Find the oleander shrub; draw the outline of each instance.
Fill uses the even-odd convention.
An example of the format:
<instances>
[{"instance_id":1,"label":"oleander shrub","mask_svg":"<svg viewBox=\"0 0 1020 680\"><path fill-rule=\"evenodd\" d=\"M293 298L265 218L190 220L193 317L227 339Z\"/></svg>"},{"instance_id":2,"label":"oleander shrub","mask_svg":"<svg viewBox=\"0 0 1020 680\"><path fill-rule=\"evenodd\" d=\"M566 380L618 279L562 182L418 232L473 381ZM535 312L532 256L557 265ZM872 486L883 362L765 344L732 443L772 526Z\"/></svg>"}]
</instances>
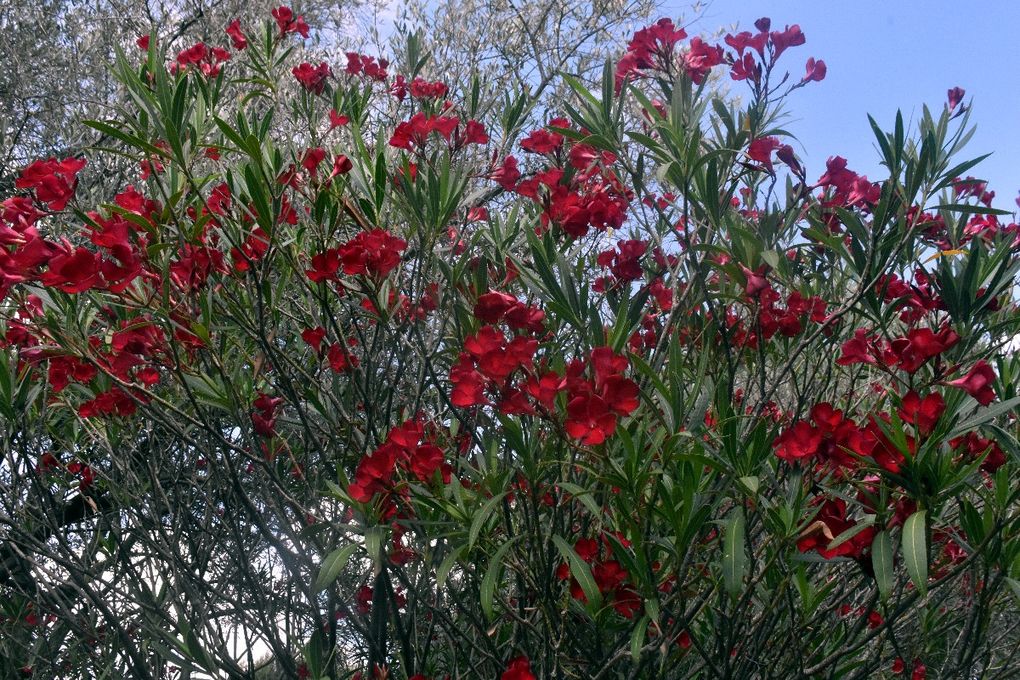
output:
<instances>
[{"instance_id":1,"label":"oleander shrub","mask_svg":"<svg viewBox=\"0 0 1020 680\"><path fill-rule=\"evenodd\" d=\"M597 80L556 76L570 96L543 108L522 83L469 83L459 90L424 74L428 59L412 35L397 67L378 55L348 54L345 63L297 63L291 53L309 27L283 6L261 26L230 23L219 47L200 43L172 55L145 38L114 67L127 96L119 118L87 122L138 169L109 205L86 205L75 198L76 179L89 157L40 159L24 168L0 206L0 441L0 659L8 677L455 678L1015 678L1020 588L1016 281L1020 229L973 172L979 160L960 155L970 135L970 104L959 87L916 122L872 121L883 176L862 177L835 154L819 169L799 158L781 122L802 87L824 86L825 62L793 57L806 39L798 26L773 27L767 18L715 45L663 19L639 31Z\"/></svg>"}]
</instances>

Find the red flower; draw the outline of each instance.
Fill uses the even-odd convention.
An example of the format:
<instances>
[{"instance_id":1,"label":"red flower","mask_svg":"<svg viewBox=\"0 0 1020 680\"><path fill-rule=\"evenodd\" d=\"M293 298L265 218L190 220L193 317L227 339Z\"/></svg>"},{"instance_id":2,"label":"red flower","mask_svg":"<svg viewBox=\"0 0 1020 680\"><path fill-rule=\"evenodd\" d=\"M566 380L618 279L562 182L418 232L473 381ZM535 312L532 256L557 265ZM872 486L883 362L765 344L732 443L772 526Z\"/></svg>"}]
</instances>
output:
<instances>
[{"instance_id":1,"label":"red flower","mask_svg":"<svg viewBox=\"0 0 1020 680\"><path fill-rule=\"evenodd\" d=\"M945 410L946 406L944 400L940 394L936 392L928 395L922 399L915 391L911 390L902 398L902 406L899 410L899 415L904 421L915 425L919 434L923 436L930 434L934 426Z\"/></svg>"},{"instance_id":2,"label":"red flower","mask_svg":"<svg viewBox=\"0 0 1020 680\"><path fill-rule=\"evenodd\" d=\"M570 436L580 440L583 445L595 445L603 443L615 430L617 422L617 416L611 412L605 401L597 395L578 395L571 399L567 406L567 420L565 424L565 429Z\"/></svg>"},{"instance_id":3,"label":"red flower","mask_svg":"<svg viewBox=\"0 0 1020 680\"><path fill-rule=\"evenodd\" d=\"M619 281L633 281L642 277L643 272L639 259L646 253L648 245L644 240L625 240L618 243L616 249L607 250L600 253L596 262L601 266L609 268L614 277Z\"/></svg>"},{"instance_id":4,"label":"red flower","mask_svg":"<svg viewBox=\"0 0 1020 680\"><path fill-rule=\"evenodd\" d=\"M517 298L509 294L498 292L490 292L479 296L473 311L474 316L485 323L496 323L503 318L506 313L515 306L520 304Z\"/></svg>"},{"instance_id":5,"label":"red flower","mask_svg":"<svg viewBox=\"0 0 1020 680\"><path fill-rule=\"evenodd\" d=\"M798 541L797 545L800 552L807 552L814 549L826 560L838 556L848 556L860 559L863 552L870 547L876 532L875 527L868 527L831 549L827 548L833 540L858 524L846 517L846 501L838 499L826 499L815 518Z\"/></svg>"},{"instance_id":6,"label":"red flower","mask_svg":"<svg viewBox=\"0 0 1020 680\"><path fill-rule=\"evenodd\" d=\"M780 147L780 141L775 137L763 137L753 140L750 144L747 151L748 157L764 166L769 173L773 173L772 152Z\"/></svg>"},{"instance_id":7,"label":"red flower","mask_svg":"<svg viewBox=\"0 0 1020 680\"><path fill-rule=\"evenodd\" d=\"M311 281L318 282L334 278L340 266L340 258L338 249L329 249L312 257L311 265L312 269L306 270L306 274Z\"/></svg>"},{"instance_id":8,"label":"red flower","mask_svg":"<svg viewBox=\"0 0 1020 680\"><path fill-rule=\"evenodd\" d=\"M465 353L460 356L458 363L451 368L450 377L453 388L451 396L451 403L455 406L465 408L478 405L487 405L489 402L483 390L488 380L474 369L474 362L469 354Z\"/></svg>"},{"instance_id":9,"label":"red flower","mask_svg":"<svg viewBox=\"0 0 1020 680\"><path fill-rule=\"evenodd\" d=\"M331 130L337 127L345 126L350 122L350 118L347 116L338 114L335 109L331 109L329 113L330 125Z\"/></svg>"},{"instance_id":10,"label":"red flower","mask_svg":"<svg viewBox=\"0 0 1020 680\"><path fill-rule=\"evenodd\" d=\"M278 397L274 398L270 397L264 393L260 393L258 397L253 403L253 408L256 412L251 415L254 429L261 436L268 438L275 436L275 426L278 407L283 403L283 399Z\"/></svg>"},{"instance_id":11,"label":"red flower","mask_svg":"<svg viewBox=\"0 0 1020 680\"><path fill-rule=\"evenodd\" d=\"M15 187L21 189L33 189L39 203L45 204L51 211L59 211L64 209L72 196L77 184L77 175L86 164L85 159L68 158L58 162L54 157L47 160L36 160L22 170L15 182Z\"/></svg>"},{"instance_id":12,"label":"red flower","mask_svg":"<svg viewBox=\"0 0 1020 680\"><path fill-rule=\"evenodd\" d=\"M300 165L314 178L315 177L319 166L326 156L325 150L320 147L306 149Z\"/></svg>"},{"instance_id":13,"label":"red flower","mask_svg":"<svg viewBox=\"0 0 1020 680\"><path fill-rule=\"evenodd\" d=\"M464 137L465 143L470 144L487 144L489 141L489 137L483 125L479 122L475 120L470 120L466 122Z\"/></svg>"},{"instance_id":14,"label":"red flower","mask_svg":"<svg viewBox=\"0 0 1020 680\"><path fill-rule=\"evenodd\" d=\"M812 457L817 451L821 443L822 437L820 432L807 421L799 421L792 427L784 431L774 440L773 444L777 457L792 462Z\"/></svg>"},{"instance_id":15,"label":"red flower","mask_svg":"<svg viewBox=\"0 0 1020 680\"><path fill-rule=\"evenodd\" d=\"M979 360L966 375L961 378L945 383L951 386L956 387L965 391L983 406L989 405L997 397L992 386L996 378L996 374L990 365L984 360Z\"/></svg>"},{"instance_id":16,"label":"red flower","mask_svg":"<svg viewBox=\"0 0 1020 680\"><path fill-rule=\"evenodd\" d=\"M684 56L684 65L689 76L696 85L700 85L707 76L712 67L723 63L723 51L721 46L707 44L699 37L694 37L690 43L690 48Z\"/></svg>"},{"instance_id":17,"label":"red flower","mask_svg":"<svg viewBox=\"0 0 1020 680\"><path fill-rule=\"evenodd\" d=\"M504 159L502 166L491 173L490 178L507 191L511 191L515 189L519 180L521 175L519 171L516 157L509 156Z\"/></svg>"},{"instance_id":18,"label":"red flower","mask_svg":"<svg viewBox=\"0 0 1020 680\"><path fill-rule=\"evenodd\" d=\"M898 338L890 343L890 350L899 357L899 367L909 373L915 373L928 359L938 356L956 344L960 338L953 330L947 327L943 329L937 334L929 328L911 329L905 338Z\"/></svg>"},{"instance_id":19,"label":"red flower","mask_svg":"<svg viewBox=\"0 0 1020 680\"><path fill-rule=\"evenodd\" d=\"M871 416L865 427L852 432L850 439L850 448L857 454L863 457L870 457L881 467L894 474L899 472L905 457L899 447L886 436L875 417ZM906 441L908 452L912 454L916 448L916 442L913 437L907 436Z\"/></svg>"},{"instance_id":20,"label":"red flower","mask_svg":"<svg viewBox=\"0 0 1020 680\"><path fill-rule=\"evenodd\" d=\"M337 176L346 174L353 169L353 162L345 155L342 154L335 157L334 162L333 169L329 177L331 179Z\"/></svg>"},{"instance_id":21,"label":"red flower","mask_svg":"<svg viewBox=\"0 0 1020 680\"><path fill-rule=\"evenodd\" d=\"M778 59L781 54L790 47L797 46L805 44L806 40L804 35L801 31L800 26L796 24L792 26L787 26L784 31L773 31L770 35L774 51L773 60Z\"/></svg>"},{"instance_id":22,"label":"red flower","mask_svg":"<svg viewBox=\"0 0 1020 680\"><path fill-rule=\"evenodd\" d=\"M344 273L348 275L366 274L377 277L384 277L400 263L401 254L407 246L407 242L382 229L376 229L361 232L337 250L343 265Z\"/></svg>"},{"instance_id":23,"label":"red flower","mask_svg":"<svg viewBox=\"0 0 1020 680\"><path fill-rule=\"evenodd\" d=\"M352 371L359 366L360 362L358 358L350 353L349 349L338 343L334 343L329 348L327 352L327 359L332 370L337 373Z\"/></svg>"},{"instance_id":24,"label":"red flower","mask_svg":"<svg viewBox=\"0 0 1020 680\"><path fill-rule=\"evenodd\" d=\"M322 62L317 66L314 67L310 64L306 62L292 69L292 73L304 89L315 94L320 94L324 91L327 80L332 74L331 70L326 62Z\"/></svg>"},{"instance_id":25,"label":"red flower","mask_svg":"<svg viewBox=\"0 0 1020 680\"><path fill-rule=\"evenodd\" d=\"M960 104L965 94L965 90L959 87L954 87L948 90L947 94L949 110L952 111Z\"/></svg>"},{"instance_id":26,"label":"red flower","mask_svg":"<svg viewBox=\"0 0 1020 680\"><path fill-rule=\"evenodd\" d=\"M240 23L239 19L235 19L226 27L225 32L231 39L234 49L239 50L244 50L248 45L247 39L240 28Z\"/></svg>"},{"instance_id":27,"label":"red flower","mask_svg":"<svg viewBox=\"0 0 1020 680\"><path fill-rule=\"evenodd\" d=\"M500 680L536 680L536 676L531 672L529 659L525 656L519 656L509 662L505 671L501 676Z\"/></svg>"},{"instance_id":28,"label":"red flower","mask_svg":"<svg viewBox=\"0 0 1020 680\"><path fill-rule=\"evenodd\" d=\"M520 145L522 149L528 152L539 154L548 154L552 153L562 145L564 137L560 134L543 128L531 132L526 138L521 141Z\"/></svg>"},{"instance_id":29,"label":"red flower","mask_svg":"<svg viewBox=\"0 0 1020 680\"><path fill-rule=\"evenodd\" d=\"M301 15L295 17L293 12L289 7L281 6L272 10L271 15L275 19L280 31L281 37L289 33L298 33L304 38L308 38L309 34L309 28Z\"/></svg>"},{"instance_id":30,"label":"red flower","mask_svg":"<svg viewBox=\"0 0 1020 680\"><path fill-rule=\"evenodd\" d=\"M71 251L67 245L63 251L50 258L48 271L42 275L40 280L44 285L54 287L68 293L80 293L95 287L101 283L101 277L99 269L100 261L96 254L82 246Z\"/></svg>"},{"instance_id":31,"label":"red flower","mask_svg":"<svg viewBox=\"0 0 1020 680\"><path fill-rule=\"evenodd\" d=\"M818 82L822 81L825 77L827 73L827 68L825 62L821 60L816 60L812 57L807 60L806 67L806 73L800 82L805 83L813 81Z\"/></svg>"}]
</instances>

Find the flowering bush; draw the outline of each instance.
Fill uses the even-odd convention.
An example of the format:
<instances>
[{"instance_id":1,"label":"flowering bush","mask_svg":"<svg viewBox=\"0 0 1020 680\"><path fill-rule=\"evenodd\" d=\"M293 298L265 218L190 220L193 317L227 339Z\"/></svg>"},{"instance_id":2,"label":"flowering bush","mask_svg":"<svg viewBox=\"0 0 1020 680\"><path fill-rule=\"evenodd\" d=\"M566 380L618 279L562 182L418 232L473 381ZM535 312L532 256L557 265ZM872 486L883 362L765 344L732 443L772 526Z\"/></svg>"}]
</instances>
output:
<instances>
[{"instance_id":1,"label":"flowering bush","mask_svg":"<svg viewBox=\"0 0 1020 680\"><path fill-rule=\"evenodd\" d=\"M346 64L291 64L289 46L310 32L302 17L281 6L261 29L232 21L218 46L196 45L168 57L153 39L117 65L132 105L119 120L90 121L138 163L138 176L109 205L83 206L74 200L75 179L86 159L48 159L29 165L0 207L3 457L0 467L0 645L5 671L27 675L165 677L175 668L226 677L435 678L938 677L1006 676L1015 671L1020 564L1017 485L1016 284L1020 231L958 155L968 137L969 106L959 88L909 132L899 115L888 132L872 121L887 178L868 180L834 155L816 180L776 124L791 92L825 78L825 62L810 57L800 78L786 67L806 37L796 25L774 30L767 19L714 45L664 19L636 33L621 58L593 85L562 75L574 96L559 111L535 112L526 92L493 103L426 77L421 58L394 65L377 56L348 53ZM747 89L743 105L714 93L710 84L727 76ZM305 123L302 137L274 135L274 117L288 112ZM298 82L300 97L277 105L282 82ZM543 128L524 127L532 114L549 119Z\"/></svg>"}]
</instances>

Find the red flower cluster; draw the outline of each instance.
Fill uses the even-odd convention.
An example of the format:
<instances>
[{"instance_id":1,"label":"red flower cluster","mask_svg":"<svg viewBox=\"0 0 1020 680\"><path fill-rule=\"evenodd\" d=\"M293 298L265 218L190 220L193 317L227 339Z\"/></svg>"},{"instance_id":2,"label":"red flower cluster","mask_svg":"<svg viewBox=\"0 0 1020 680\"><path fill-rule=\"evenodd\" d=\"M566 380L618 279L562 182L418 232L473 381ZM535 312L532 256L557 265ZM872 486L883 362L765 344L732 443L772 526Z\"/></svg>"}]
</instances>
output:
<instances>
[{"instance_id":1,"label":"red flower cluster","mask_svg":"<svg viewBox=\"0 0 1020 680\"><path fill-rule=\"evenodd\" d=\"M519 385L514 385L512 378L519 370L531 371L533 367L532 361L538 346L536 339L518 335L508 341L503 332L491 325L485 325L476 334L465 339L465 351L460 354L458 361L451 369L450 378L453 385L451 400L455 406L464 407L490 404L485 391L493 392L499 400L500 410L506 414L517 413L536 414L535 409L527 400Z\"/></svg>"},{"instance_id":2,"label":"red flower cluster","mask_svg":"<svg viewBox=\"0 0 1020 680\"><path fill-rule=\"evenodd\" d=\"M975 432L969 432L964 436L950 440L950 445L959 452L965 454L965 458L968 462L984 456L980 468L993 475L1007 460L1005 454L999 445L994 440L981 437Z\"/></svg>"},{"instance_id":3,"label":"red flower cluster","mask_svg":"<svg viewBox=\"0 0 1020 680\"><path fill-rule=\"evenodd\" d=\"M339 254L345 275L365 275L382 278L399 265L402 252L407 248L407 242L382 229L377 228L370 231L363 231L339 248Z\"/></svg>"},{"instance_id":4,"label":"red flower cluster","mask_svg":"<svg viewBox=\"0 0 1020 680\"><path fill-rule=\"evenodd\" d=\"M83 418L120 416L125 417L132 415L137 409L136 398L143 403L148 399L138 392L134 398L119 387L114 387L98 394L94 398L79 405L78 411L79 416Z\"/></svg>"},{"instance_id":5,"label":"red flower cluster","mask_svg":"<svg viewBox=\"0 0 1020 680\"><path fill-rule=\"evenodd\" d=\"M440 81L430 82L416 76L410 84L410 93L413 98L420 99L439 99L446 96L448 89L446 85Z\"/></svg>"},{"instance_id":6,"label":"red flower cluster","mask_svg":"<svg viewBox=\"0 0 1020 680\"><path fill-rule=\"evenodd\" d=\"M850 365L858 363L864 363L885 368L895 367L912 374L921 368L928 360L938 356L955 345L961 339L951 328L946 327L937 332L927 327L911 329L905 336L886 341L870 333L865 329L857 329L853 338L842 344L842 354L837 360L838 365Z\"/></svg>"},{"instance_id":7,"label":"red flower cluster","mask_svg":"<svg viewBox=\"0 0 1020 680\"><path fill-rule=\"evenodd\" d=\"M438 133L445 141L450 142L453 136L456 148L466 144L485 144L490 140L482 124L474 120L469 120L465 125L463 133L459 131L460 121L456 116L446 116L440 115L428 116L420 112L415 114L408 120L398 124L388 142L390 146L410 150L414 147L421 148L425 146L428 136L433 132Z\"/></svg>"},{"instance_id":8,"label":"red flower cluster","mask_svg":"<svg viewBox=\"0 0 1020 680\"><path fill-rule=\"evenodd\" d=\"M28 189L32 191L37 202L52 211L63 211L74 193L77 182L77 175L87 163L84 159L70 158L58 161L54 157L46 160L37 160L24 168L15 181L15 188L20 189Z\"/></svg>"},{"instance_id":9,"label":"red flower cluster","mask_svg":"<svg viewBox=\"0 0 1020 680\"><path fill-rule=\"evenodd\" d=\"M865 425L859 425L826 402L812 406L809 419L800 421L785 429L773 442L777 457L790 462L816 460L819 465L846 470L856 468L858 458L870 458L879 466L892 473L898 473L905 459L904 453L887 435L883 424L892 421L888 413L869 416ZM913 426L916 436L905 435L906 451L912 455L916 449L918 439L929 436L945 410L945 402L939 393L931 393L922 398L913 390L902 397L898 413L903 422Z\"/></svg>"},{"instance_id":10,"label":"red flower cluster","mask_svg":"<svg viewBox=\"0 0 1020 680\"><path fill-rule=\"evenodd\" d=\"M490 292L479 296L473 310L473 315L480 320L488 324L494 324L503 321L512 329L526 331L533 333L541 333L544 329L543 322L546 314L539 308L523 303L513 296L505 293L497 292Z\"/></svg>"},{"instance_id":11,"label":"red flower cluster","mask_svg":"<svg viewBox=\"0 0 1020 680\"><path fill-rule=\"evenodd\" d=\"M293 68L292 72L297 81L301 84L304 89L317 95L323 92L328 79L333 74L327 62L322 62L317 66L313 66L309 63L305 62Z\"/></svg>"},{"instance_id":12,"label":"red flower cluster","mask_svg":"<svg viewBox=\"0 0 1020 680\"><path fill-rule=\"evenodd\" d=\"M856 461L846 452L852 449L852 440L859 428L853 420L844 417L843 411L834 409L831 404L823 402L812 406L809 420L801 420L781 433L773 442L777 457L790 462L805 460L818 456L822 460L849 467Z\"/></svg>"},{"instance_id":13,"label":"red flower cluster","mask_svg":"<svg viewBox=\"0 0 1020 680\"><path fill-rule=\"evenodd\" d=\"M932 290L930 277L921 269L914 272L913 283L903 280L894 274L881 276L876 284L876 290L885 302L891 303L894 309L901 309L899 317L906 324L916 324L929 312L945 308L939 296ZM919 221L933 225L938 234L944 234L945 226L940 217L930 220L922 215Z\"/></svg>"},{"instance_id":14,"label":"red flower cluster","mask_svg":"<svg viewBox=\"0 0 1020 680\"><path fill-rule=\"evenodd\" d=\"M536 680L536 676L531 672L529 659L525 656L520 656L513 659L509 662L505 671L501 675L500 680Z\"/></svg>"},{"instance_id":15,"label":"red flower cluster","mask_svg":"<svg viewBox=\"0 0 1020 680\"><path fill-rule=\"evenodd\" d=\"M519 175L516 162L508 158L492 176L505 189L512 190L540 205L543 210L541 217L543 229L554 225L573 238L583 237L592 228L601 231L621 228L627 217L627 210L634 195L603 162L611 157L598 156L589 158L586 148L575 160L582 165L588 161L588 168L569 173L562 167L554 167L538 172L532 177L513 186ZM563 136L550 130L539 130L532 133L522 143L523 148L534 153L550 154L561 146L564 140ZM569 127L566 119L555 119L549 122L550 127ZM563 163L558 154L554 161Z\"/></svg>"},{"instance_id":16,"label":"red flower cluster","mask_svg":"<svg viewBox=\"0 0 1020 680\"><path fill-rule=\"evenodd\" d=\"M309 27L301 15L295 16L291 8L282 5L271 11L271 15L275 20L279 28L281 38L289 33L297 33L304 38L309 38Z\"/></svg>"},{"instance_id":17,"label":"red flower cluster","mask_svg":"<svg viewBox=\"0 0 1020 680\"><path fill-rule=\"evenodd\" d=\"M592 350L588 364L594 374L592 378L584 378L585 362L576 360L567 367L567 379L568 400L565 427L568 434L585 445L596 445L602 443L615 432L618 417L625 417L637 408L639 392L637 384L622 375L629 365L627 358L616 354L608 347L600 347Z\"/></svg>"},{"instance_id":18,"label":"red flower cluster","mask_svg":"<svg viewBox=\"0 0 1020 680\"><path fill-rule=\"evenodd\" d=\"M615 610L626 618L631 619L642 606L642 599L633 587L628 581L629 575L619 561L611 558L611 549L608 536L603 533L601 546L597 540L582 538L575 543L574 550L583 561L590 565L593 578L601 594L609 598ZM586 604L587 599L581 586L571 575L569 564L561 563L557 569L557 577L564 581L569 580L571 596ZM619 534L615 536L625 548L629 546L629 542Z\"/></svg>"},{"instance_id":19,"label":"red flower cluster","mask_svg":"<svg viewBox=\"0 0 1020 680\"><path fill-rule=\"evenodd\" d=\"M814 520L798 540L797 545L800 552L815 550L825 559L831 559L838 556L845 556L860 559L865 551L869 551L876 532L875 527L868 527L858 532L835 547L829 548L835 538L856 526L857 522L847 518L847 506L844 500L838 498L824 500L819 511Z\"/></svg>"},{"instance_id":20,"label":"red flower cluster","mask_svg":"<svg viewBox=\"0 0 1020 680\"><path fill-rule=\"evenodd\" d=\"M382 81L386 80L388 76L387 69L389 62L385 59L377 59L373 57L352 52L347 52L345 55L348 61L345 72L350 75L354 75L363 76L372 80L378 81Z\"/></svg>"},{"instance_id":21,"label":"red flower cluster","mask_svg":"<svg viewBox=\"0 0 1020 680\"><path fill-rule=\"evenodd\" d=\"M275 428L276 420L278 415L277 410L283 403L283 399L279 397L271 397L264 393L260 393L253 403L254 412L251 416L254 430L260 435L267 438L275 436Z\"/></svg>"},{"instance_id":22,"label":"red flower cluster","mask_svg":"<svg viewBox=\"0 0 1020 680\"><path fill-rule=\"evenodd\" d=\"M673 63L675 45L688 36L682 28L676 28L671 19L663 18L654 24L637 31L628 45L626 52L617 64L615 75L617 93L625 79L643 78L645 69L652 69L669 72Z\"/></svg>"},{"instance_id":23,"label":"red flower cluster","mask_svg":"<svg viewBox=\"0 0 1020 680\"><path fill-rule=\"evenodd\" d=\"M597 292L603 292L623 283L637 280L641 278L643 274L640 259L647 251L648 245L646 241L638 240L624 240L617 243L616 249L611 249L601 252L597 258L597 264L610 270L612 277L601 277L595 281L593 288Z\"/></svg>"},{"instance_id":24,"label":"red flower cluster","mask_svg":"<svg viewBox=\"0 0 1020 680\"><path fill-rule=\"evenodd\" d=\"M359 463L353 481L347 490L355 501L366 503L371 502L377 494L388 495L395 491L397 483L395 477L398 467L408 472L421 482L428 482L437 471L441 471L444 484L449 482L452 469L444 460L444 451L431 442L423 442L425 435L425 425L419 418L407 421L390 431L385 442L372 453L363 457ZM392 509L391 503L387 503L388 509Z\"/></svg>"},{"instance_id":25,"label":"red flower cluster","mask_svg":"<svg viewBox=\"0 0 1020 680\"><path fill-rule=\"evenodd\" d=\"M196 68L205 76L214 78L219 75L223 62L230 60L231 54L227 49L220 47L210 48L201 41L180 52L177 57L176 62L170 66L171 72L180 72L192 66Z\"/></svg>"},{"instance_id":26,"label":"red flower cluster","mask_svg":"<svg viewBox=\"0 0 1020 680\"><path fill-rule=\"evenodd\" d=\"M407 242L382 229L359 232L354 238L334 249L329 249L312 257L312 268L305 272L312 281L336 280L336 275L342 265L344 273L348 275L365 275L377 278L383 278L399 265L402 252L406 249Z\"/></svg>"},{"instance_id":27,"label":"red flower cluster","mask_svg":"<svg viewBox=\"0 0 1020 680\"><path fill-rule=\"evenodd\" d=\"M731 329L731 342L738 346L756 348L761 340L769 340L778 333L785 337L795 337L804 331L804 319L819 325L827 320L826 303L817 296L806 297L798 291L793 291L787 295L785 307L779 304L780 294L774 289L766 276L767 265L762 265L756 272L742 265L741 270L744 276L744 297L751 304L750 319L752 323L746 324L734 309L727 309L727 322Z\"/></svg>"},{"instance_id":28,"label":"red flower cluster","mask_svg":"<svg viewBox=\"0 0 1020 680\"><path fill-rule=\"evenodd\" d=\"M867 178L847 169L847 162L844 158L837 156L828 158L826 165L827 170L813 187L820 188L824 191L819 197L820 202L823 207L867 207L876 203L881 195L881 189L876 183L870 182Z\"/></svg>"}]
</instances>

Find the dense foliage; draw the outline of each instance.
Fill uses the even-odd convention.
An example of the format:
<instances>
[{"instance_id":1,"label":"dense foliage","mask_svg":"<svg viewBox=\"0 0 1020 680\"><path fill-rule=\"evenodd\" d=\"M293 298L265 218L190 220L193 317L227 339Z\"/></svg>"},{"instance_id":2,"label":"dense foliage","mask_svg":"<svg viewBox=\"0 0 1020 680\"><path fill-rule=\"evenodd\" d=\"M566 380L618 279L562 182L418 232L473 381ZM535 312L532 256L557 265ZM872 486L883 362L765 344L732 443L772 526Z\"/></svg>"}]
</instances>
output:
<instances>
[{"instance_id":1,"label":"dense foliage","mask_svg":"<svg viewBox=\"0 0 1020 680\"><path fill-rule=\"evenodd\" d=\"M1018 673L1020 560L1015 289L1020 233L960 153L969 136L970 107L957 87L911 131L901 119L872 126L886 176L870 181L833 155L821 173L805 168L780 125L786 101L826 76L825 62L790 63L805 34L764 20L716 45L664 19L639 31L595 83L554 70L523 73L516 84L464 78L461 90L425 74L428 56L414 35L396 62L350 51L342 63L300 61L294 51L310 27L297 12L278 6L261 26L233 20L215 44L200 42L167 56L157 35L118 59L115 75L127 95L119 117L88 122L133 168L129 186L107 187L114 200L94 207L75 197L87 157L48 158L24 166L0 207L0 437L0 659L10 677L584 678L1011 677Z\"/></svg>"}]
</instances>

